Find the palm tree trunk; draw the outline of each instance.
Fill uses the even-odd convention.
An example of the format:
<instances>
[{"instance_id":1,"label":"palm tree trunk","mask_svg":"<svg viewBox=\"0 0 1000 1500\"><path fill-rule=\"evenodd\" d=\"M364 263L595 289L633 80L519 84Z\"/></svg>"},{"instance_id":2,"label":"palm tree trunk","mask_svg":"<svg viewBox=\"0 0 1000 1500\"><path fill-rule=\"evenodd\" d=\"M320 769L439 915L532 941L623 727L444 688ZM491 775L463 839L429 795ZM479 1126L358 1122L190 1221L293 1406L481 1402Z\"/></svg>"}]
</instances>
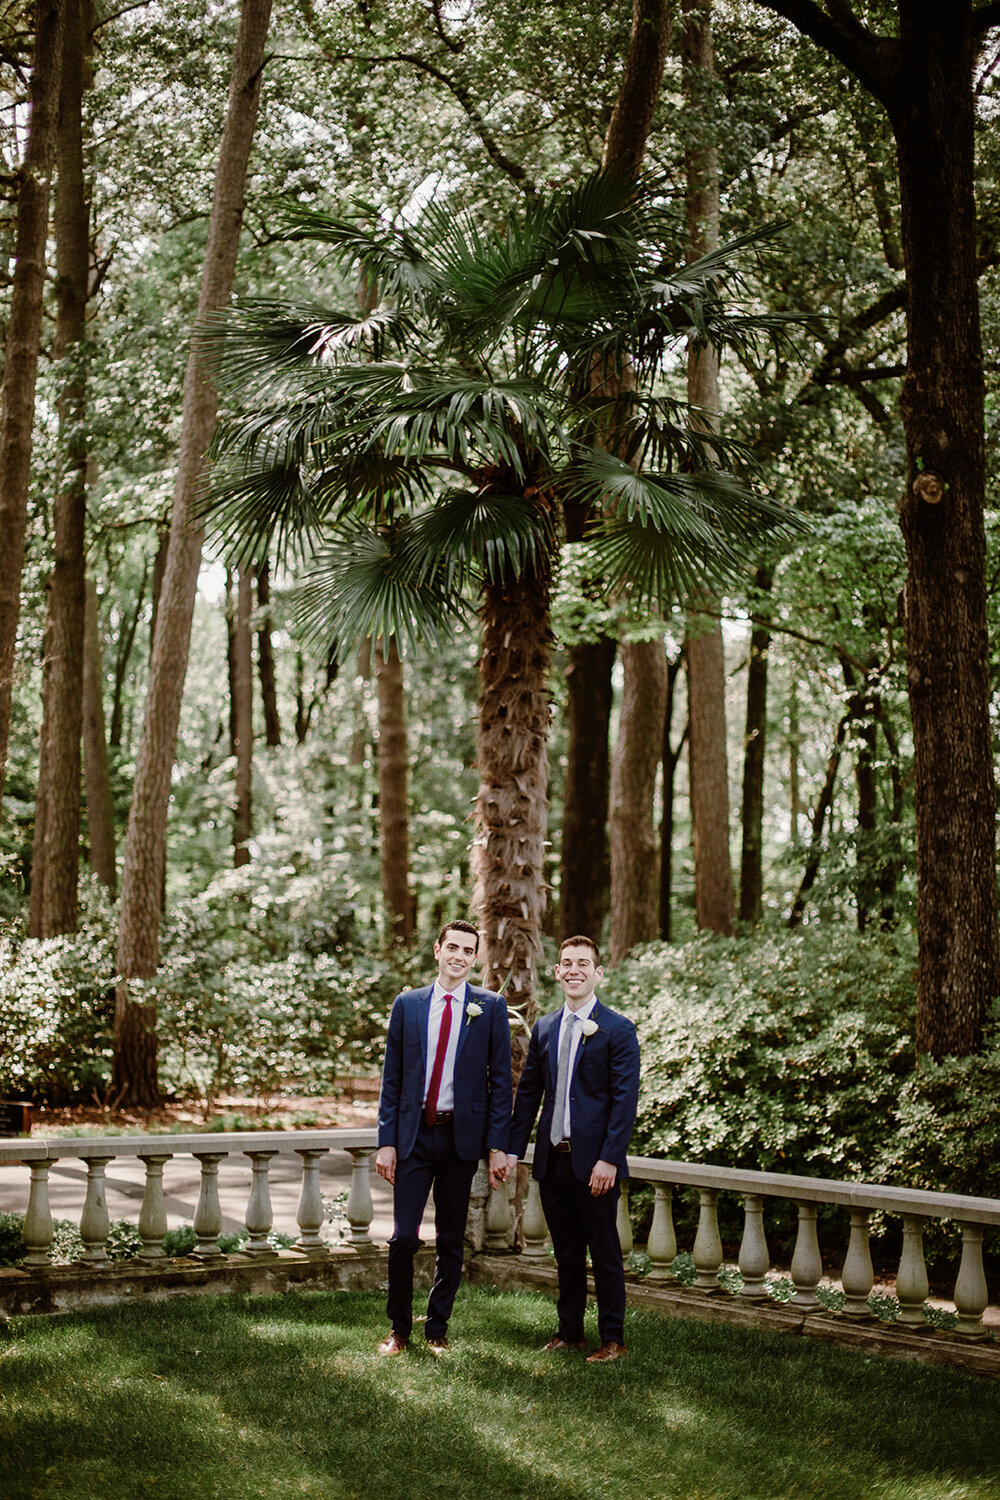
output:
<instances>
[{"instance_id":1,"label":"palm tree trunk","mask_svg":"<svg viewBox=\"0 0 1000 1500\"><path fill-rule=\"evenodd\" d=\"M272 623L269 605L270 599L270 565L265 559L257 569L257 595L260 617L257 634L258 644L258 673L260 682L264 720L265 743L270 749L281 745L280 722L277 701L275 666L272 637Z\"/></svg>"},{"instance_id":2,"label":"palm tree trunk","mask_svg":"<svg viewBox=\"0 0 1000 1500\"><path fill-rule=\"evenodd\" d=\"M595 642L581 643L571 648L567 677L567 721L568 743L562 835L560 923L563 936L582 934L599 937L609 904L610 864L608 841L608 809L610 762L609 733L613 694L611 675L617 648L615 640L605 637Z\"/></svg>"},{"instance_id":3,"label":"palm tree trunk","mask_svg":"<svg viewBox=\"0 0 1000 1500\"><path fill-rule=\"evenodd\" d=\"M214 387L204 380L193 349L185 376L181 441L166 570L158 610L144 725L139 749L125 852L117 961L121 979L116 992L114 1078L119 1102L151 1107L158 1099L155 1008L130 1001L128 980L153 975L159 960L160 896L164 881L167 811L204 530L188 521L216 420L217 398ZM231 290L242 222L247 169L259 99L271 0L243 0L227 114L220 149L198 309L199 319L226 304Z\"/></svg>"},{"instance_id":4,"label":"palm tree trunk","mask_svg":"<svg viewBox=\"0 0 1000 1500\"><path fill-rule=\"evenodd\" d=\"M396 639L391 637L386 654L379 642L375 655L379 711L379 730L377 752L379 791L381 883L388 919L390 942L408 944L413 937L413 911L409 882L408 804L408 757L403 672Z\"/></svg>"},{"instance_id":5,"label":"palm tree trunk","mask_svg":"<svg viewBox=\"0 0 1000 1500\"><path fill-rule=\"evenodd\" d=\"M667 660L663 641L621 642L620 653L624 671L618 738L612 764L611 799L611 871L612 893L610 962L619 962L637 943L655 940L659 934L659 849L653 821L655 786L661 755L667 688Z\"/></svg>"},{"instance_id":6,"label":"palm tree trunk","mask_svg":"<svg viewBox=\"0 0 1000 1500\"><path fill-rule=\"evenodd\" d=\"M481 612L482 636L477 750L480 781L476 805L475 891L473 905L483 935L486 982L496 989L504 985L505 998L530 1024L537 1012L533 993L542 917L547 898L544 870L547 823L550 632L550 578L546 571L523 575L516 583L490 582L484 588Z\"/></svg>"},{"instance_id":7,"label":"palm tree trunk","mask_svg":"<svg viewBox=\"0 0 1000 1500\"><path fill-rule=\"evenodd\" d=\"M2 795L8 747L16 645L20 609L31 463L37 369L41 337L51 174L55 155L63 22L63 0L37 0L35 49L30 87L30 126L25 156L18 175L17 220L13 285L6 335L2 384L0 388L0 791Z\"/></svg>"}]
</instances>

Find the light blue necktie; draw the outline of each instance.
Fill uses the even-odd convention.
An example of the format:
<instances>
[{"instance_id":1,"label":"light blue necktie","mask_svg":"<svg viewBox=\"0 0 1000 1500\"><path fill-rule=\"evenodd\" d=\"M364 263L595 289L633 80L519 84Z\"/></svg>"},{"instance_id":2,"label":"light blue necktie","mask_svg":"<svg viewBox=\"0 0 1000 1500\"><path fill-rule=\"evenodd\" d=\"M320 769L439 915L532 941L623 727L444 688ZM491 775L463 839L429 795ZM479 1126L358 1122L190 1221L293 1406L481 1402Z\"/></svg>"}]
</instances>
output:
<instances>
[{"instance_id":1,"label":"light blue necktie","mask_svg":"<svg viewBox=\"0 0 1000 1500\"><path fill-rule=\"evenodd\" d=\"M569 1065L574 1028L578 1021L578 1017L571 1013L563 1022L558 1056L556 1089L554 1111L550 1129L550 1138L553 1144L559 1144L564 1138L564 1123L566 1099L569 1083Z\"/></svg>"}]
</instances>

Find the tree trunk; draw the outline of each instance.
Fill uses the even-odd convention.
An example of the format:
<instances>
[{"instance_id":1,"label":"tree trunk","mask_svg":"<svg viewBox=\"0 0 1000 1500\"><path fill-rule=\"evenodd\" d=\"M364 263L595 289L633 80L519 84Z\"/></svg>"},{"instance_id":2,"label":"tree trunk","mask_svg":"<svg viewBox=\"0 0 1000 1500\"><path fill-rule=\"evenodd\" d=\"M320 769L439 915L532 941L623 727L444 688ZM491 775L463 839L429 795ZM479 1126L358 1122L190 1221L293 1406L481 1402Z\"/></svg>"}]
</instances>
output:
<instances>
[{"instance_id":1,"label":"tree trunk","mask_svg":"<svg viewBox=\"0 0 1000 1500\"><path fill-rule=\"evenodd\" d=\"M86 583L83 690L83 742L88 831L91 868L114 897L116 889L115 830L103 701L103 668L96 585L91 578Z\"/></svg>"},{"instance_id":2,"label":"tree trunk","mask_svg":"<svg viewBox=\"0 0 1000 1500\"><path fill-rule=\"evenodd\" d=\"M618 739L612 762L610 805L611 930L610 957L614 963L639 942L656 938L659 926L659 874L654 816L654 792L661 747L666 691L666 657L663 642L622 642L620 652L624 681ZM625 173L639 172L659 96L670 35L670 24L665 0L633 0L633 26L622 85L607 129L602 160L605 167Z\"/></svg>"},{"instance_id":3,"label":"tree trunk","mask_svg":"<svg viewBox=\"0 0 1000 1500\"><path fill-rule=\"evenodd\" d=\"M157 1100L155 1007L131 1002L128 980L153 975L159 959L160 895L164 881L167 810L204 529L189 523L189 509L197 490L216 419L217 399L214 387L204 379L192 349L185 377L181 441L166 571L158 611L143 731L139 749L126 845L118 949L119 984L116 995L114 1076L119 1102L151 1107ZM247 168L259 101L270 0L243 0L228 108L220 149L198 307L199 320L228 303L241 231Z\"/></svg>"},{"instance_id":4,"label":"tree trunk","mask_svg":"<svg viewBox=\"0 0 1000 1500\"><path fill-rule=\"evenodd\" d=\"M989 721L983 515L985 497L984 380L977 286L973 63L995 14L992 4L973 7L971 0L897 0L898 36L873 35L846 5L827 12L809 0L763 0L845 64L885 106L895 135L899 173L902 248L907 290L907 367L900 404L907 446L908 476L899 519L907 547L906 620L908 685L914 743L919 945L916 1042L918 1052L965 1055L981 1046L988 1008L1000 985L995 856L995 786Z\"/></svg>"},{"instance_id":5,"label":"tree trunk","mask_svg":"<svg viewBox=\"0 0 1000 1500\"><path fill-rule=\"evenodd\" d=\"M253 669L251 622L254 593L253 570L244 568L239 571L236 614L234 622L234 707L236 771L235 778L235 803L233 829L233 864L238 868L250 862L250 853L247 844L252 832Z\"/></svg>"},{"instance_id":6,"label":"tree trunk","mask_svg":"<svg viewBox=\"0 0 1000 1500\"><path fill-rule=\"evenodd\" d=\"M728 769L726 733L724 648L717 601L707 597L694 601L694 612L689 615L685 652L688 678L690 795L694 852L696 921L699 928L730 936L735 928L735 905L730 852ZM716 250L719 242L718 162L712 128L715 77L710 0L683 0L682 76L690 132L685 151L686 167L687 252L692 260ZM717 351L692 341L688 353L687 395L694 410L693 423L707 433L718 431L720 404Z\"/></svg>"},{"instance_id":7,"label":"tree trunk","mask_svg":"<svg viewBox=\"0 0 1000 1500\"><path fill-rule=\"evenodd\" d=\"M53 352L59 368L60 390L58 405L62 479L53 507L54 561L49 583L43 674L43 705L29 931L35 936L46 938L76 930L78 911L85 588L85 532L87 501L86 355L85 350L89 270L89 207L85 186L83 150L83 100L89 69L90 27L83 0L66 0L63 32L55 210L57 317Z\"/></svg>"},{"instance_id":8,"label":"tree trunk","mask_svg":"<svg viewBox=\"0 0 1000 1500\"><path fill-rule=\"evenodd\" d=\"M41 337L51 175L55 156L63 18L63 0L38 0L36 11L36 40L30 87L30 125L25 157L17 176L17 220L13 282L0 393L0 793L2 797L8 746L21 584L24 561L38 357Z\"/></svg>"},{"instance_id":9,"label":"tree trunk","mask_svg":"<svg viewBox=\"0 0 1000 1500\"><path fill-rule=\"evenodd\" d=\"M567 676L567 723L568 743L562 835L560 924L562 936L589 935L599 938L609 902L610 864L608 841L608 806L610 762L609 731L613 694L611 675L616 653L616 641L603 636L599 641L577 644L570 649Z\"/></svg>"},{"instance_id":10,"label":"tree trunk","mask_svg":"<svg viewBox=\"0 0 1000 1500\"><path fill-rule=\"evenodd\" d=\"M662 640L647 642L622 642L620 648L624 671L618 738L612 763L611 792L611 866L612 894L610 962L619 962L638 943L654 940L659 934L659 859L653 819L656 778L661 756L667 685L667 661Z\"/></svg>"},{"instance_id":11,"label":"tree trunk","mask_svg":"<svg viewBox=\"0 0 1000 1500\"><path fill-rule=\"evenodd\" d=\"M237 616L239 608L238 593L234 593L234 575L232 569L226 568L225 576L224 610L226 625L227 652L228 756L234 759L237 753L237 708L239 696L237 656ZM218 738L223 734L220 724Z\"/></svg>"},{"instance_id":12,"label":"tree trunk","mask_svg":"<svg viewBox=\"0 0 1000 1500\"><path fill-rule=\"evenodd\" d=\"M408 805L408 757L403 672L396 639L391 637L387 656L379 644L375 654L379 711L379 732L377 749L380 825L380 857L382 890L389 922L389 939L393 944L409 944L413 935L413 910L409 884Z\"/></svg>"},{"instance_id":13,"label":"tree trunk","mask_svg":"<svg viewBox=\"0 0 1000 1500\"><path fill-rule=\"evenodd\" d=\"M372 642L368 637L360 643L356 662L354 712L354 724L348 763L353 767L363 767L367 758L369 739L369 731L366 707L371 670L372 656Z\"/></svg>"},{"instance_id":14,"label":"tree trunk","mask_svg":"<svg viewBox=\"0 0 1000 1500\"><path fill-rule=\"evenodd\" d=\"M995 857L995 782L988 708L989 689L983 513L985 489L984 383L975 256L973 61L969 4L913 0L900 6L902 52L908 87L890 111L898 147L904 259L907 277L908 359L901 400L909 463L908 483L900 517L909 560L905 595L908 683L914 741L919 951L916 1040L918 1052L964 1055L980 1047L989 1006L1000 988Z\"/></svg>"},{"instance_id":15,"label":"tree trunk","mask_svg":"<svg viewBox=\"0 0 1000 1500\"><path fill-rule=\"evenodd\" d=\"M265 743L270 749L281 745L280 723L277 702L275 666L272 639L272 624L269 606L270 596L270 564L265 560L259 566L257 572L257 597L260 615L257 633L258 645L258 671L261 689L265 734Z\"/></svg>"},{"instance_id":16,"label":"tree trunk","mask_svg":"<svg viewBox=\"0 0 1000 1500\"><path fill-rule=\"evenodd\" d=\"M547 897L543 873L547 824L550 631L550 578L546 573L526 574L514 582L488 582L483 589L477 753L480 781L476 804L475 890L473 903L484 941L483 959L487 983L495 989L503 985L507 1001L530 1025L536 1014L534 987L541 921Z\"/></svg>"},{"instance_id":17,"label":"tree trunk","mask_svg":"<svg viewBox=\"0 0 1000 1500\"><path fill-rule=\"evenodd\" d=\"M752 624L748 662L742 802L742 847L739 916L741 921L756 925L763 917L763 872L762 863L768 655L771 637L767 623L755 614ZM755 588L758 594L769 593L773 575L771 567L763 566L756 571Z\"/></svg>"},{"instance_id":18,"label":"tree trunk","mask_svg":"<svg viewBox=\"0 0 1000 1500\"><path fill-rule=\"evenodd\" d=\"M109 747L116 749L120 748L122 739L124 688L139 621L143 610L148 572L148 566L144 566L142 578L133 610L120 629L115 653L114 682L111 719L108 737Z\"/></svg>"},{"instance_id":19,"label":"tree trunk","mask_svg":"<svg viewBox=\"0 0 1000 1500\"><path fill-rule=\"evenodd\" d=\"M849 711L839 721L824 780L811 821L810 843L805 867L788 921L788 926L793 929L801 925L807 897L815 881L821 859L823 834L826 818L832 803L835 784L845 736L850 717Z\"/></svg>"},{"instance_id":20,"label":"tree trunk","mask_svg":"<svg viewBox=\"0 0 1000 1500\"><path fill-rule=\"evenodd\" d=\"M687 721L676 748L672 745L671 736L676 687L681 665L681 655L667 663L667 689L663 728L663 737L661 758L662 778L660 840L659 933L661 940L669 943L672 933L672 859L676 770L689 732Z\"/></svg>"}]
</instances>

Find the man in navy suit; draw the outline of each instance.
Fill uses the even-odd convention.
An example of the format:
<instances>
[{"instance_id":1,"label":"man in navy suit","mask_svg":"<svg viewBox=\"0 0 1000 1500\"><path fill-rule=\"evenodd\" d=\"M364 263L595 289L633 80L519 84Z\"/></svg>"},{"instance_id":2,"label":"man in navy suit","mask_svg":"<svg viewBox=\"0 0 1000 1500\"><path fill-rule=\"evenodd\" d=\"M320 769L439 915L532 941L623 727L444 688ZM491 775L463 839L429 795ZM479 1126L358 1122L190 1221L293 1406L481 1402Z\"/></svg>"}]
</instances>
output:
<instances>
[{"instance_id":1,"label":"man in navy suit","mask_svg":"<svg viewBox=\"0 0 1000 1500\"><path fill-rule=\"evenodd\" d=\"M564 994L563 1007L539 1019L532 1031L526 1063L518 1087L511 1126L509 1167L524 1153L541 1102L533 1165L557 1262L559 1290L557 1334L544 1346L547 1351L585 1347L584 1316L587 1292L586 1253L590 1251L597 1301L600 1345L587 1362L609 1361L624 1355L625 1276L616 1218L621 1179L627 1175L626 1155L637 1107L639 1083L639 1052L634 1023L600 1003L594 991L603 974L598 947L589 937L575 936L563 941L555 974Z\"/></svg>"},{"instance_id":2,"label":"man in navy suit","mask_svg":"<svg viewBox=\"0 0 1000 1500\"><path fill-rule=\"evenodd\" d=\"M413 1323L413 1268L421 1221L432 1185L435 1205L436 1265L425 1325L426 1344L435 1354L447 1348L447 1327L462 1271L464 1238L471 1186L478 1162L487 1154L491 1188L508 1177L507 1151L512 1095L510 1034L506 1003L497 995L466 983L479 951L478 931L461 919L444 925L433 948L439 971L434 984L397 995L390 1015L379 1105L376 1169L394 1188L394 1229L389 1244L387 1310L392 1330L379 1346L381 1355L400 1355L408 1345Z\"/></svg>"}]
</instances>

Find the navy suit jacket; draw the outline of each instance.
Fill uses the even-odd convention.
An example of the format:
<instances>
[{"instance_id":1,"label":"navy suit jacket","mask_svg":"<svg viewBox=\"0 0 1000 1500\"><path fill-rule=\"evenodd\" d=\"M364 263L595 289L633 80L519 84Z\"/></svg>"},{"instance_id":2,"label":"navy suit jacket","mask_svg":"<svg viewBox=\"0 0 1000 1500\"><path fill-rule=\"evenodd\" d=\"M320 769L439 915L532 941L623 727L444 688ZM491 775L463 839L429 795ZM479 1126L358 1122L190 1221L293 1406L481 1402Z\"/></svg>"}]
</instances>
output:
<instances>
[{"instance_id":1,"label":"navy suit jacket","mask_svg":"<svg viewBox=\"0 0 1000 1500\"><path fill-rule=\"evenodd\" d=\"M454 1017L459 1027L454 1076L454 1145L460 1160L479 1160L490 1149L507 1150L512 1094L510 1032L506 1002L494 993L467 985L462 1015ZM413 1149L421 1117L427 1062L429 1009L433 985L401 993L395 998L389 1022L378 1114L378 1146L395 1146L398 1159L405 1159ZM467 1008L471 1001L481 1007L481 1015L469 1016Z\"/></svg>"},{"instance_id":2,"label":"navy suit jacket","mask_svg":"<svg viewBox=\"0 0 1000 1500\"><path fill-rule=\"evenodd\" d=\"M586 1183L596 1162L601 1159L617 1166L619 1180L627 1176L627 1151L637 1109L639 1082L639 1049L634 1023L597 1001L590 1015L598 1030L579 1042L570 1086L571 1158L574 1175ZM541 1111L533 1161L533 1177L543 1178L550 1152L550 1133L555 1097L561 1007L539 1019L532 1030L526 1063L519 1083L511 1125L510 1152L523 1157L541 1101Z\"/></svg>"}]
</instances>

